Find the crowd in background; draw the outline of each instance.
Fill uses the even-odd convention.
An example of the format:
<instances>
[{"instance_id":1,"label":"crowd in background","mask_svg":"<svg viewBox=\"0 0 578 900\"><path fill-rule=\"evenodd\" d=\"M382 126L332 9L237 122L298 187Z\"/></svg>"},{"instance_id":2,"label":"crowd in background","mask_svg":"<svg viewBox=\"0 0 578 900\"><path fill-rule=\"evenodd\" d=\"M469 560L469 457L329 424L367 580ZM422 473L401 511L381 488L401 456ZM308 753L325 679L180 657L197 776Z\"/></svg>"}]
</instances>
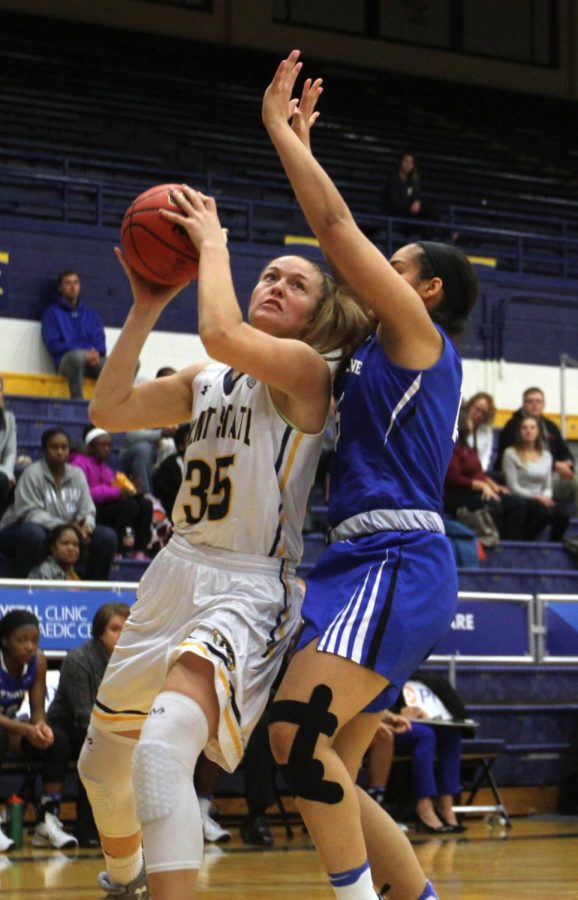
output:
<instances>
[{"instance_id":1,"label":"crowd in background","mask_svg":"<svg viewBox=\"0 0 578 900\"><path fill-rule=\"evenodd\" d=\"M14 577L107 580L114 559L131 558L147 562L171 536L171 511L180 483L190 423L126 434L116 470L109 464L113 446L111 434L88 423L83 432L83 442L75 446L64 428L47 428L41 436L41 458L17 472L17 420L5 404L2 378L0 381L0 552L10 560ZM501 429L494 428L495 406L491 394L477 391L463 406L458 420L457 437L445 484L445 516L470 528L488 547L500 540L562 540L571 518L577 515L578 484L572 451L553 420L544 415L545 397L539 386L525 389L521 406ZM326 451L319 467L314 499L326 497L330 449ZM172 373L172 368L158 370L157 378ZM319 528L319 515L308 517Z\"/></svg>"}]
</instances>

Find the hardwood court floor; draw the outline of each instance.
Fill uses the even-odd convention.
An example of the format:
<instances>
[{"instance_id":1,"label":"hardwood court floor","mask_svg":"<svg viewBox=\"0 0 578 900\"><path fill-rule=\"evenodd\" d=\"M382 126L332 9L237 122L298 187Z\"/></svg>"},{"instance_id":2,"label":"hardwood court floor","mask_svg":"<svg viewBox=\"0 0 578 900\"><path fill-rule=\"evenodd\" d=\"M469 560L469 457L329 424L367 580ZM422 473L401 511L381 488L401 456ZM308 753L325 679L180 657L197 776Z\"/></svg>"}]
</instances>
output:
<instances>
[{"instance_id":1,"label":"hardwood court floor","mask_svg":"<svg viewBox=\"0 0 578 900\"><path fill-rule=\"evenodd\" d=\"M515 818L512 829L488 828L482 821L470 821L467 835L440 839L410 835L424 869L435 885L442 900L481 900L487 898L518 900L578 898L578 818ZM281 829L275 829L276 847L265 851L245 847L236 836L230 844L223 847L209 846L200 879L199 897L215 900L256 900L273 897L277 900L289 900L333 897L315 851L306 837L298 833L288 841ZM98 851L61 852L34 850L27 841L22 850L0 857L0 900L102 900L103 894L96 885L96 874L102 870L102 858Z\"/></svg>"}]
</instances>

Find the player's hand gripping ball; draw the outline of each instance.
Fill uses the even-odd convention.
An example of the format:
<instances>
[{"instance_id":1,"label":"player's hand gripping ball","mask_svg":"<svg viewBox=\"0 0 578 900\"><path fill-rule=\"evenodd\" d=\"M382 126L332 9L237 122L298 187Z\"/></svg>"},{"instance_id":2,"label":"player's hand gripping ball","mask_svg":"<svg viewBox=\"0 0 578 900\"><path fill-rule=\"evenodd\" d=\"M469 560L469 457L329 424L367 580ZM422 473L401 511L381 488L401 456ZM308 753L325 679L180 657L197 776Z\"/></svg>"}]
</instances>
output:
<instances>
[{"instance_id":1,"label":"player's hand gripping ball","mask_svg":"<svg viewBox=\"0 0 578 900\"><path fill-rule=\"evenodd\" d=\"M125 213L121 228L121 241L123 254L131 267L142 276L155 283L166 285L182 284L197 277L199 254L186 232L181 226L166 219L159 213L159 209L164 208L174 212L179 212L179 207L173 193L183 190L180 184L165 184L153 187L141 194L134 200Z\"/></svg>"}]
</instances>

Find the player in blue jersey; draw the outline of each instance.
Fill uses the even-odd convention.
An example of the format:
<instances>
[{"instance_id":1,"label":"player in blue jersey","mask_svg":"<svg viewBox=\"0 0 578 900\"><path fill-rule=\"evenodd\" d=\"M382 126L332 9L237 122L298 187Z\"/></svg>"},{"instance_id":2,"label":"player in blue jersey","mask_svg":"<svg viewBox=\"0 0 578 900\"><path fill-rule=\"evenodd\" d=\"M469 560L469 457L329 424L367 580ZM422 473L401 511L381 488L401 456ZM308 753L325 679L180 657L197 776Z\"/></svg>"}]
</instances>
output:
<instances>
[{"instance_id":1,"label":"player in blue jersey","mask_svg":"<svg viewBox=\"0 0 578 900\"><path fill-rule=\"evenodd\" d=\"M45 709L47 660L39 648L40 626L37 617L26 609L11 609L0 621L0 768L8 752L27 761L40 761L43 769L41 804L41 820L37 823L32 841L34 846L51 846L58 849L76 847L78 842L73 836L65 832L58 818L62 790L70 754L66 739L61 735L56 735L48 724ZM0 851L8 850L13 843L0 829ZM19 710L27 696L29 701L30 716L18 716Z\"/></svg>"},{"instance_id":2,"label":"player in blue jersey","mask_svg":"<svg viewBox=\"0 0 578 900\"><path fill-rule=\"evenodd\" d=\"M307 80L299 104L290 98L301 67L297 50L282 62L264 97L263 119L303 211L328 260L357 297L374 314L378 329L353 353L338 389L336 454L330 484L331 545L310 575L303 612L306 627L271 710L271 742L276 759L283 765L303 817L322 856L337 898L363 900L375 897L374 883L389 900L424 900L436 897L406 839L370 798L355 790L355 775L383 711L393 702L406 679L448 629L457 605L457 581L453 555L441 521L443 483L452 450L461 393L461 359L446 335L460 331L476 299L476 277L467 259L454 247L425 241L401 247L389 262L361 231L337 189L308 149L308 130L322 82ZM294 112L293 128L288 122L287 110Z\"/></svg>"}]
</instances>

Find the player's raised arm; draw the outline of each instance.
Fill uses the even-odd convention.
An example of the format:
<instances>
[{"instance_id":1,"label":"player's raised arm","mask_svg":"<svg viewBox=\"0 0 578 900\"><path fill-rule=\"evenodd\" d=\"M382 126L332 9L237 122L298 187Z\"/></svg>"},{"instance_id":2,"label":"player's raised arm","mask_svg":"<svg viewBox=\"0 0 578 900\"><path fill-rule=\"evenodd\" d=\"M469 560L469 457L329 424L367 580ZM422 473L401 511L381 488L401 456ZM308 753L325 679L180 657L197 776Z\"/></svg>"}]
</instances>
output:
<instances>
[{"instance_id":1,"label":"player's raised arm","mask_svg":"<svg viewBox=\"0 0 578 900\"><path fill-rule=\"evenodd\" d=\"M434 365L441 351L441 340L420 297L406 279L405 265L393 267L359 229L346 203L327 174L288 123L287 114L294 85L301 68L298 51L293 51L280 65L264 96L263 107L263 121L282 162L306 218L328 257L336 261L345 280L357 296L372 309L383 327L383 338L393 358L402 365L418 368ZM431 284L429 294L435 300L439 295L441 284L439 279Z\"/></svg>"},{"instance_id":2,"label":"player's raised arm","mask_svg":"<svg viewBox=\"0 0 578 900\"><path fill-rule=\"evenodd\" d=\"M187 421L190 416L192 394L190 385L196 373L203 368L203 364L191 367L176 375L138 385L133 383L139 357L147 338L165 307L186 285L166 286L155 284L142 277L128 265L120 250L116 247L115 252L127 275L132 289L134 301L118 339L112 350L96 383L94 395L89 406L89 415L95 424L112 432L148 427L169 426L181 421Z\"/></svg>"},{"instance_id":3,"label":"player's raised arm","mask_svg":"<svg viewBox=\"0 0 578 900\"><path fill-rule=\"evenodd\" d=\"M181 193L174 195L180 207L179 212L163 211L162 215L184 228L199 251L199 333L208 354L213 358L229 365L237 371L250 374L281 395L275 399L294 423L305 431L315 431L323 427L330 393L330 380L327 365L317 352L303 340L299 339L306 320L316 305L317 277L304 260L291 266L280 264L265 272L266 282L258 284L253 293L260 292L262 296L259 308L255 310L253 300L250 309L251 324L244 322L233 284L226 237L220 222L214 200L184 185ZM284 257L280 259L297 261L298 257Z\"/></svg>"}]
</instances>

